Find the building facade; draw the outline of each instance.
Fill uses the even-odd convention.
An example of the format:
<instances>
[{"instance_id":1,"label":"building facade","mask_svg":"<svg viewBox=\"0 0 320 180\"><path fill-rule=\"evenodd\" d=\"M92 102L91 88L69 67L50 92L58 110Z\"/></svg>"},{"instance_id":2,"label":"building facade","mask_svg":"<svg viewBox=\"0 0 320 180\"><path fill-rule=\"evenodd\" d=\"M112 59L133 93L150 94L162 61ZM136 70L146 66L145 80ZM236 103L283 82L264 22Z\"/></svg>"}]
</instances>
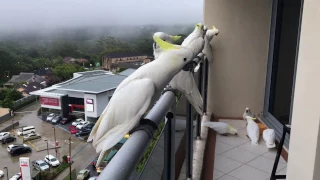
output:
<instances>
[{"instance_id":1,"label":"building facade","mask_svg":"<svg viewBox=\"0 0 320 180\"><path fill-rule=\"evenodd\" d=\"M117 53L109 54L103 57L102 60L102 68L106 70L111 70L118 67L117 65L123 63L140 63L145 64L151 61L153 59L146 55L147 54L132 52L129 52L125 53Z\"/></svg>"},{"instance_id":2,"label":"building facade","mask_svg":"<svg viewBox=\"0 0 320 180\"><path fill-rule=\"evenodd\" d=\"M283 124L290 124L292 128L290 138L286 138L285 147L289 155L287 174L287 180L313 180L320 179L320 116L319 112L320 102L320 65L318 49L320 38L318 31L320 24L320 1L308 0L277 0L267 1L261 0L255 1L205 0L204 7L204 23L209 27L213 25L219 29L220 33L212 42L214 62L210 66L208 97L208 108L216 117L227 118L240 118L245 108L250 107L269 128L275 129L278 141L282 131Z\"/></svg>"}]
</instances>

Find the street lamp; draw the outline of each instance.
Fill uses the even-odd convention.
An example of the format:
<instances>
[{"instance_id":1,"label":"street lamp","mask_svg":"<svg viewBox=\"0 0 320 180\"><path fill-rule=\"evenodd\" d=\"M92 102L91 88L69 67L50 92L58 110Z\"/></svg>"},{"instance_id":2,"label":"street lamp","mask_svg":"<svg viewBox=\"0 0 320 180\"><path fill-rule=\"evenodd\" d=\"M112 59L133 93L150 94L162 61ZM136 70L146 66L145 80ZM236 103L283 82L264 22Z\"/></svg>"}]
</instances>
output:
<instances>
[{"instance_id":1,"label":"street lamp","mask_svg":"<svg viewBox=\"0 0 320 180\"><path fill-rule=\"evenodd\" d=\"M2 169L6 169L7 180L9 180L8 173L8 169L9 168L5 167Z\"/></svg>"},{"instance_id":2,"label":"street lamp","mask_svg":"<svg viewBox=\"0 0 320 180\"><path fill-rule=\"evenodd\" d=\"M49 158L49 151L48 144L48 140L43 140L46 141L47 145L47 150L48 160ZM49 172L50 170L50 165L49 167Z\"/></svg>"},{"instance_id":3,"label":"street lamp","mask_svg":"<svg viewBox=\"0 0 320 180\"><path fill-rule=\"evenodd\" d=\"M57 143L56 139L55 126L52 126L52 127L54 131L54 136L55 146L56 158L57 156L57 146L56 141Z\"/></svg>"}]
</instances>

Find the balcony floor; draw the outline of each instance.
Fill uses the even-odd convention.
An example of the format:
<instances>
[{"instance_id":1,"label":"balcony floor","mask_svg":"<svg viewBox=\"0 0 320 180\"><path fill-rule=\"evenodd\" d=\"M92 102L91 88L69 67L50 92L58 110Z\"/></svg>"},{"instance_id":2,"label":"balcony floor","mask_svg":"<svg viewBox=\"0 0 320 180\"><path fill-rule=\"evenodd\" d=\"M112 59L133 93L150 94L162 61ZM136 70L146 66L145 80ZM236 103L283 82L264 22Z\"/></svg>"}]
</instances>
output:
<instances>
[{"instance_id":1,"label":"balcony floor","mask_svg":"<svg viewBox=\"0 0 320 180\"><path fill-rule=\"evenodd\" d=\"M214 174L214 180L266 180L270 179L272 169L276 154L276 148L268 149L265 147L265 143L262 137L260 136L259 146L251 145L250 139L245 135L247 134L245 121L241 120L219 120L219 121L228 123L238 129L238 136L225 136L217 135L216 142L215 151ZM287 164L283 158L281 157L278 165L277 174L286 174L286 168Z\"/></svg>"}]
</instances>

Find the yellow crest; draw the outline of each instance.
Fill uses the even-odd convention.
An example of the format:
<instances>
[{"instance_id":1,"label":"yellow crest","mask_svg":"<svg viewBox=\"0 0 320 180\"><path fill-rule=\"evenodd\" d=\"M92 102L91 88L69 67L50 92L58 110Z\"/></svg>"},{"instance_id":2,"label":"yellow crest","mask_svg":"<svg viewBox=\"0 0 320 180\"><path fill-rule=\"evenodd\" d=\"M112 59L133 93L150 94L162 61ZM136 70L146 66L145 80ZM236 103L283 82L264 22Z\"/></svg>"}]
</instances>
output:
<instances>
[{"instance_id":1,"label":"yellow crest","mask_svg":"<svg viewBox=\"0 0 320 180\"><path fill-rule=\"evenodd\" d=\"M171 36L171 37L173 41L177 41L180 40L181 36L175 35L177 36Z\"/></svg>"},{"instance_id":2,"label":"yellow crest","mask_svg":"<svg viewBox=\"0 0 320 180\"><path fill-rule=\"evenodd\" d=\"M196 24L196 28L202 28L203 25L201 23L197 23L199 24Z\"/></svg>"},{"instance_id":3,"label":"yellow crest","mask_svg":"<svg viewBox=\"0 0 320 180\"><path fill-rule=\"evenodd\" d=\"M213 28L213 29L217 29L214 25Z\"/></svg>"},{"instance_id":4,"label":"yellow crest","mask_svg":"<svg viewBox=\"0 0 320 180\"><path fill-rule=\"evenodd\" d=\"M154 40L159 46L162 50L169 50L180 49L180 48L176 46L165 41L164 41L157 36L154 36Z\"/></svg>"}]
</instances>

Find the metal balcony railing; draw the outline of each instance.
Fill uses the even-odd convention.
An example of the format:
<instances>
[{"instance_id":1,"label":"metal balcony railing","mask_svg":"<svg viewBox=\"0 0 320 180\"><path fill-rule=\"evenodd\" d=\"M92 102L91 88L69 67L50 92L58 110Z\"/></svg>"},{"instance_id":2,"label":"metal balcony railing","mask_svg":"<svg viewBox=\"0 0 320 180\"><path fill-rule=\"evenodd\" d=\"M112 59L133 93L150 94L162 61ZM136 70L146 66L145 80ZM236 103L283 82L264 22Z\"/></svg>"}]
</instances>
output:
<instances>
[{"instance_id":1,"label":"metal balcony railing","mask_svg":"<svg viewBox=\"0 0 320 180\"><path fill-rule=\"evenodd\" d=\"M155 132L158 128L159 124L166 118L166 123L164 133L165 136L164 141L164 166L163 173L164 180L174 180L175 178L175 122L175 102L176 98L175 91L168 88L164 92L157 102L140 123L140 124L125 143L98 177L98 180L123 180L132 179L132 175L145 151L148 147L149 143L152 139ZM191 114L192 109L190 103L187 103L186 143L186 178L192 178L193 134L193 126ZM203 110L206 114L207 99L208 61L201 56L194 60L196 64L200 63L200 67L198 75L198 87L203 97ZM198 114L196 128L196 136L198 140L200 138L201 124L201 118ZM187 68L193 73L194 65L190 66L190 63Z\"/></svg>"}]
</instances>

